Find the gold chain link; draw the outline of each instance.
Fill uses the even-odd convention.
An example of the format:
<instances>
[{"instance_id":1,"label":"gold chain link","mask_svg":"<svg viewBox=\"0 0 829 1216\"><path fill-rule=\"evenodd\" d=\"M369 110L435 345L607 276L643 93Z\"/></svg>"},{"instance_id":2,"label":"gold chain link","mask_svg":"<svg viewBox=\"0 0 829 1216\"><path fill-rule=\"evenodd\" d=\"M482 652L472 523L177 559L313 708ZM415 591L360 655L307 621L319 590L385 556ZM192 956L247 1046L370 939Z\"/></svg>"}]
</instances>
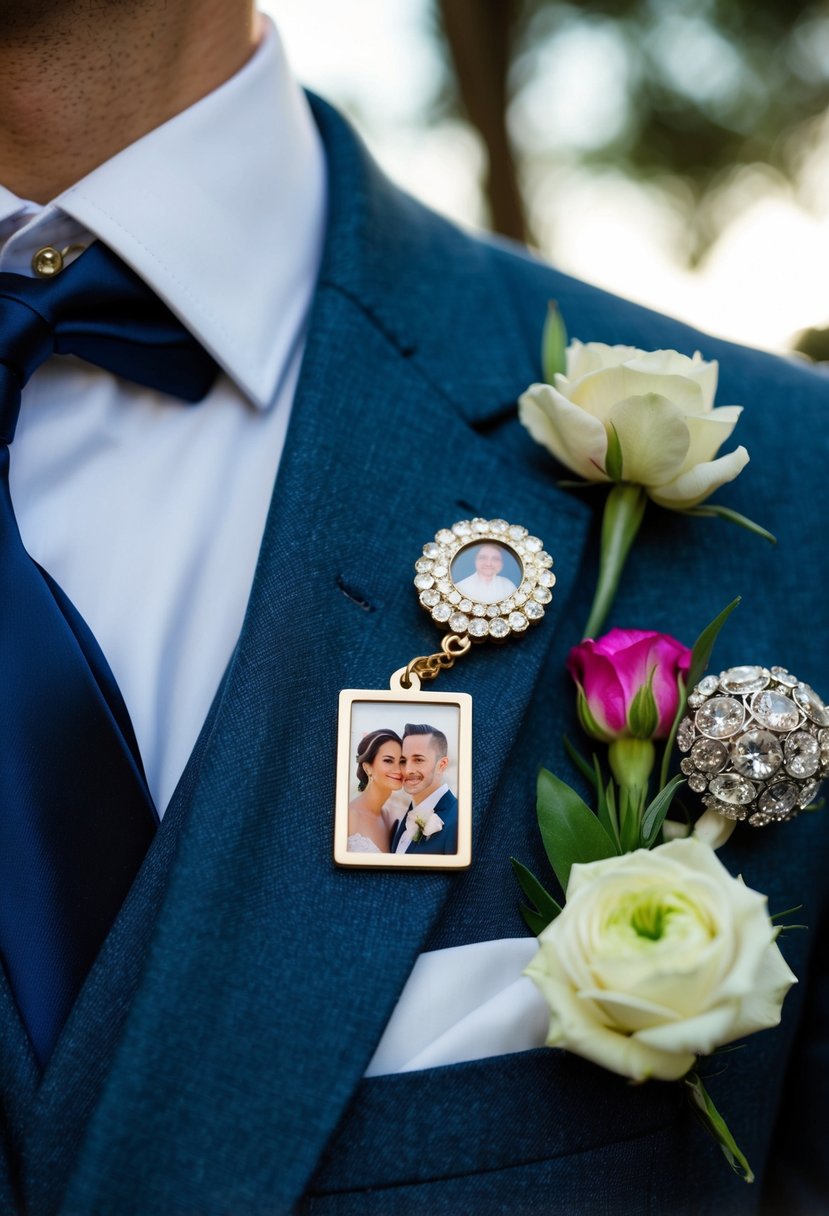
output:
<instances>
[{"instance_id":1,"label":"gold chain link","mask_svg":"<svg viewBox=\"0 0 829 1216\"><path fill-rule=\"evenodd\" d=\"M470 638L462 638L454 634L448 634L443 639L440 652L427 656L420 656L415 658L408 663L399 683L405 688L411 687L411 674L417 675L421 681L435 679L441 670L451 668L457 659L465 654L471 647Z\"/></svg>"}]
</instances>

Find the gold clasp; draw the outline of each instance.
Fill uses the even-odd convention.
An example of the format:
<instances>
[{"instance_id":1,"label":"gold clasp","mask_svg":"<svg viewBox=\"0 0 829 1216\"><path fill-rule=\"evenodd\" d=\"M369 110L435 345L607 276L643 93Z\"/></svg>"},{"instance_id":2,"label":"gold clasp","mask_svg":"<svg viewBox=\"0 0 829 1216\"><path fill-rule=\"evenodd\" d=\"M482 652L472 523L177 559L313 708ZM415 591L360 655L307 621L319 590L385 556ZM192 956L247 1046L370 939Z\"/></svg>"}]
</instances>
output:
<instances>
[{"instance_id":1,"label":"gold clasp","mask_svg":"<svg viewBox=\"0 0 829 1216\"><path fill-rule=\"evenodd\" d=\"M404 688L409 689L415 680L419 682L436 678L440 671L451 668L456 660L468 652L472 644L469 638L462 638L455 634L448 634L442 640L440 652L427 656L419 656L410 661L400 675L400 685Z\"/></svg>"}]
</instances>

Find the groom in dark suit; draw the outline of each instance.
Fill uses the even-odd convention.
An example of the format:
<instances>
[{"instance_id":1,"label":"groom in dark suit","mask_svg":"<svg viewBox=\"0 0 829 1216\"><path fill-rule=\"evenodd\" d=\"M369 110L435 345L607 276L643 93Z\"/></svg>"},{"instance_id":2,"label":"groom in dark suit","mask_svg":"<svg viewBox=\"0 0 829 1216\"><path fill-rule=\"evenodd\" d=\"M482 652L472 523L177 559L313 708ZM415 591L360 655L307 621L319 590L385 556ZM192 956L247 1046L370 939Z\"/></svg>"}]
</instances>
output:
<instances>
[{"instance_id":1,"label":"groom in dark suit","mask_svg":"<svg viewBox=\"0 0 829 1216\"><path fill-rule=\"evenodd\" d=\"M392 835L391 852L452 854L457 852L458 824L458 805L456 797L442 778L449 762L447 739L443 732L427 724L406 724L402 740L402 765L404 776L404 789L411 799L408 810L397 824Z\"/></svg>"},{"instance_id":2,"label":"groom in dark suit","mask_svg":"<svg viewBox=\"0 0 829 1216\"><path fill-rule=\"evenodd\" d=\"M516 399L539 375L539 336L548 301L556 298L573 336L718 358L721 400L746 405L739 432L753 463L720 500L774 530L781 542L772 565L765 544L713 520L650 511L610 623L667 630L687 643L738 592L744 603L718 648L717 664L781 663L828 695L827 560L819 492L829 460L826 378L812 369L725 344L555 272L520 251L466 236L392 187L339 114L295 90L273 41L258 40L247 0L146 0L102 5L80 0L13 1L0 7L0 271L26 276L53 272L79 233L116 249L216 357L223 371L205 404L184 412L173 400L67 358L33 374L10 455L15 516L40 562L91 619L129 707L161 825L50 1049L37 1056L5 962L0 981L0 1212L44 1216L388 1216L762 1213L812 1216L829 1211L827 1154L829 830L825 813L759 831L741 827L720 856L779 911L800 904L809 931L784 936L783 949L800 982L783 1007L783 1024L710 1065L709 1087L757 1172L753 1188L732 1177L673 1085L635 1086L559 1051L538 1048L387 1076L364 1074L420 954L526 936L508 857L546 872L533 809L538 766L570 773L561 734L576 730L564 663L586 617L596 570L598 499L557 487L562 472L517 423ZM387 688L390 674L437 643L411 586L411 564L438 529L477 515L527 525L556 559L557 595L544 623L503 647L478 647L439 682L475 698L473 864L464 874L337 870L332 859L335 717L341 687ZM28 834L27 782L16 781L2 807ZM5 769L32 759L30 743L3 736ZM0 896L34 895L30 878L6 858L16 880ZM12 349L3 386L19 389L22 357ZM62 758L95 768L105 762L81 745ZM26 919L3 919L25 949ZM23 360L47 349L39 329ZM253 468L265 491L247 495ZM22 610L2 624L30 627ZM91 869L106 877L106 851Z\"/></svg>"}]
</instances>

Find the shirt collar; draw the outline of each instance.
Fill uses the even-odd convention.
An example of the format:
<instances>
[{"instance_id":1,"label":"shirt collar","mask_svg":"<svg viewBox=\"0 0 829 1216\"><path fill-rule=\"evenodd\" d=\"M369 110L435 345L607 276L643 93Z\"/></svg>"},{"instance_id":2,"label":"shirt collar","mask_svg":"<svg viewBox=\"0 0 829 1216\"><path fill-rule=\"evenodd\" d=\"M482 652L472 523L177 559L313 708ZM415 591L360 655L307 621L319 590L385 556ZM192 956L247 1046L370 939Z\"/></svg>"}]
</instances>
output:
<instances>
[{"instance_id":1,"label":"shirt collar","mask_svg":"<svg viewBox=\"0 0 829 1216\"><path fill-rule=\"evenodd\" d=\"M63 212L102 240L139 273L213 355L242 391L261 409L271 404L295 346L302 338L319 267L325 227L326 175L324 153L306 98L289 70L276 29L265 19L263 39L247 64L216 91L126 148L58 197L44 213ZM0 190L0 221L11 218L22 206L8 191Z\"/></svg>"},{"instance_id":2,"label":"shirt collar","mask_svg":"<svg viewBox=\"0 0 829 1216\"><path fill-rule=\"evenodd\" d=\"M442 797L448 792L449 788L447 784L442 784L435 790L418 804L413 804L414 814L419 818L423 818L425 814L431 813L434 809Z\"/></svg>"}]
</instances>

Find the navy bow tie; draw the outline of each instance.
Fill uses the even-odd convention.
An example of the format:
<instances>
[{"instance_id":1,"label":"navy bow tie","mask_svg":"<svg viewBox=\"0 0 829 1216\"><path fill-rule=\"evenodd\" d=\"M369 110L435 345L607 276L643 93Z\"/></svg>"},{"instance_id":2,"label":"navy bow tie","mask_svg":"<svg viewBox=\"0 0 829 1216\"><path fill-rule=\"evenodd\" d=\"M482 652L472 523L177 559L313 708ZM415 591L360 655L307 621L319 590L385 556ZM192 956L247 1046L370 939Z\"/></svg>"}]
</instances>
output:
<instances>
[{"instance_id":1,"label":"navy bow tie","mask_svg":"<svg viewBox=\"0 0 829 1216\"><path fill-rule=\"evenodd\" d=\"M217 365L141 280L109 250L97 243L54 279L40 280L0 272L0 708L0 956L39 1064L46 1063L75 999L140 866L158 823L125 703L106 660L88 626L55 581L28 556L20 537L9 493L9 454L26 381L52 353L76 355L122 377L192 402L202 398L216 377Z\"/></svg>"}]
</instances>

